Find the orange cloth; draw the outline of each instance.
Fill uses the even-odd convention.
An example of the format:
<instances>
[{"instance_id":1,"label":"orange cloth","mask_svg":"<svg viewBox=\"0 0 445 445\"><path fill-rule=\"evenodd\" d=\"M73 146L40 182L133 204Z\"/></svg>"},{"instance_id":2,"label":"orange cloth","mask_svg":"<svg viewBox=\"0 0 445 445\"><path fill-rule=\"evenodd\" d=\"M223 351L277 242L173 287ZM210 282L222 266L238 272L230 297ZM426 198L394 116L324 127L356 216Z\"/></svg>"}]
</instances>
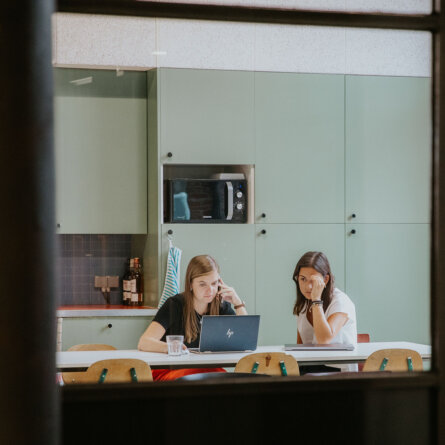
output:
<instances>
[{"instance_id":1,"label":"orange cloth","mask_svg":"<svg viewBox=\"0 0 445 445\"><path fill-rule=\"evenodd\" d=\"M184 369L176 369L172 370L168 369L152 369L152 375L154 381L165 381L174 380L181 377L188 375L207 372L227 372L222 368L188 368Z\"/></svg>"}]
</instances>

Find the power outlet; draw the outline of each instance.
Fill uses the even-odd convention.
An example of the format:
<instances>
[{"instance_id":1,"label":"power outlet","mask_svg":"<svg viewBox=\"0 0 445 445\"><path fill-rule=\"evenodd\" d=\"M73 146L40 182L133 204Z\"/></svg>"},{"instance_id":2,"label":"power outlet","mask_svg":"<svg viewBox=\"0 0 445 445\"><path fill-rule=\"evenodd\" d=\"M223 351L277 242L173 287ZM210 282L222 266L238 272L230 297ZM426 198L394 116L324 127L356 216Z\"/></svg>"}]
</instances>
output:
<instances>
[{"instance_id":1,"label":"power outlet","mask_svg":"<svg viewBox=\"0 0 445 445\"><path fill-rule=\"evenodd\" d=\"M107 278L104 276L95 276L94 285L94 287L105 288L107 287Z\"/></svg>"},{"instance_id":2,"label":"power outlet","mask_svg":"<svg viewBox=\"0 0 445 445\"><path fill-rule=\"evenodd\" d=\"M108 283L107 287L112 288L119 287L119 276L106 276Z\"/></svg>"},{"instance_id":3,"label":"power outlet","mask_svg":"<svg viewBox=\"0 0 445 445\"><path fill-rule=\"evenodd\" d=\"M94 285L94 287L110 289L110 288L114 288L119 287L119 276L95 276Z\"/></svg>"}]
</instances>

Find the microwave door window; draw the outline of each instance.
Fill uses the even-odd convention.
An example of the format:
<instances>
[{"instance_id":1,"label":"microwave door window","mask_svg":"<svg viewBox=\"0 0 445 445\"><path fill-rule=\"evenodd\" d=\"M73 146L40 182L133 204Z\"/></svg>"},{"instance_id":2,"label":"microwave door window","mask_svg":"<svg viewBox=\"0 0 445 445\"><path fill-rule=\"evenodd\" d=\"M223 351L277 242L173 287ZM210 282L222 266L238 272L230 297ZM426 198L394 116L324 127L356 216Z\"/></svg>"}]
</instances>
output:
<instances>
[{"instance_id":1,"label":"microwave door window","mask_svg":"<svg viewBox=\"0 0 445 445\"><path fill-rule=\"evenodd\" d=\"M232 207L228 198L227 185L225 181L215 180L197 180L191 179L181 180L177 179L172 182L173 187L172 191L173 199L173 222L179 222L202 223L223 222L227 220L227 214L231 211L227 207ZM234 195L229 193L230 197Z\"/></svg>"},{"instance_id":2,"label":"microwave door window","mask_svg":"<svg viewBox=\"0 0 445 445\"><path fill-rule=\"evenodd\" d=\"M174 182L173 198L174 202L174 216L173 221L178 222L184 221L191 222L211 222L215 220L217 216L215 213L215 181L193 180L188 180L182 181L178 180Z\"/></svg>"},{"instance_id":3,"label":"microwave door window","mask_svg":"<svg viewBox=\"0 0 445 445\"><path fill-rule=\"evenodd\" d=\"M216 188L217 183L214 181L193 181L188 183L187 189L189 193L189 203L191 211L191 220L199 222L211 222L219 218L216 212L217 195L218 195Z\"/></svg>"}]
</instances>

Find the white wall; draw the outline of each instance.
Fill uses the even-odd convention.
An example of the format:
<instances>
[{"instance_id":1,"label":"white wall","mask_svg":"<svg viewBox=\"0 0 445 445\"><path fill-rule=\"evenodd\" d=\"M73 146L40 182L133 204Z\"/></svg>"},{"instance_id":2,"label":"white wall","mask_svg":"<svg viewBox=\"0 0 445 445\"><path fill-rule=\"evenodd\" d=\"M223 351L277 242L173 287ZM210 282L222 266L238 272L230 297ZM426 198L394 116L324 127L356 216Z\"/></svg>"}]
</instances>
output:
<instances>
[{"instance_id":1,"label":"white wall","mask_svg":"<svg viewBox=\"0 0 445 445\"><path fill-rule=\"evenodd\" d=\"M53 16L53 63L57 66L66 66L144 69L155 67L168 67L321 73L418 76L431 76L431 34L423 32L336 28L326 27L276 25L126 17L58 13ZM371 1L359 0L228 0L226 4L236 4L244 6L282 6L318 9L420 13L428 13L430 9L430 0L375 0ZM194 0L195 3L221 3L221 0Z\"/></svg>"}]
</instances>

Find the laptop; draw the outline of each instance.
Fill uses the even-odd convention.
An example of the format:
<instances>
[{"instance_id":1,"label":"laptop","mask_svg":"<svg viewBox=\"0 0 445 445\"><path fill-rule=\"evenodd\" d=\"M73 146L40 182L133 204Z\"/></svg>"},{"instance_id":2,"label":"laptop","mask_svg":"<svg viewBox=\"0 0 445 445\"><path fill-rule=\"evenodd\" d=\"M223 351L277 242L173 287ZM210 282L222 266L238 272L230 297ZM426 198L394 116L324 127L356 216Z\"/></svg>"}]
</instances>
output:
<instances>
[{"instance_id":1,"label":"laptop","mask_svg":"<svg viewBox=\"0 0 445 445\"><path fill-rule=\"evenodd\" d=\"M344 351L351 351L355 349L354 345L350 344L333 343L331 344L285 344L284 351L318 351L323 350Z\"/></svg>"},{"instance_id":2,"label":"laptop","mask_svg":"<svg viewBox=\"0 0 445 445\"><path fill-rule=\"evenodd\" d=\"M203 315L202 322L199 348L189 348L190 352L198 353L219 352L237 352L254 351L257 347L260 315L243 315L239 316L233 315Z\"/></svg>"}]
</instances>

